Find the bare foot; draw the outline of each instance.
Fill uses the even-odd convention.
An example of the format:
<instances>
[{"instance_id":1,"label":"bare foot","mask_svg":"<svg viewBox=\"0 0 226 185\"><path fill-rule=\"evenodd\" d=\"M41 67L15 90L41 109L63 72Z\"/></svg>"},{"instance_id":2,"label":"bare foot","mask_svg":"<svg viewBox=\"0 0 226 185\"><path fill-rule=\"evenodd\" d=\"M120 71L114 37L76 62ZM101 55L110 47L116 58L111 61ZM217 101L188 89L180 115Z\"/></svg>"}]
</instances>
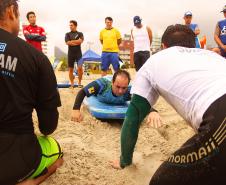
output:
<instances>
[{"instance_id":1,"label":"bare foot","mask_svg":"<svg viewBox=\"0 0 226 185\"><path fill-rule=\"evenodd\" d=\"M110 165L115 169L122 169L120 165L120 164L119 160L115 160L113 161L109 161Z\"/></svg>"}]
</instances>

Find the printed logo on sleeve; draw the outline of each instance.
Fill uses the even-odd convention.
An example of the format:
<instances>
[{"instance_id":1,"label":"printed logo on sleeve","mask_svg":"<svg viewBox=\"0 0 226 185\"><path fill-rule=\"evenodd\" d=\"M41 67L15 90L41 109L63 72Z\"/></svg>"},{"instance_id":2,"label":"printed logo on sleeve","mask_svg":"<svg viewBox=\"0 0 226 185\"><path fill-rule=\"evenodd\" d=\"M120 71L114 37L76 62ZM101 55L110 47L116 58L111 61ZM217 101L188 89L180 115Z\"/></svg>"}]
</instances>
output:
<instances>
[{"instance_id":1,"label":"printed logo on sleeve","mask_svg":"<svg viewBox=\"0 0 226 185\"><path fill-rule=\"evenodd\" d=\"M224 26L221 31L221 34L219 35L226 35L226 26Z\"/></svg>"},{"instance_id":2,"label":"printed logo on sleeve","mask_svg":"<svg viewBox=\"0 0 226 185\"><path fill-rule=\"evenodd\" d=\"M95 91L94 87L90 87L88 90L89 94L91 94L95 92Z\"/></svg>"},{"instance_id":3,"label":"printed logo on sleeve","mask_svg":"<svg viewBox=\"0 0 226 185\"><path fill-rule=\"evenodd\" d=\"M6 43L1 43L0 41L0 52L4 52L7 45Z\"/></svg>"}]
</instances>

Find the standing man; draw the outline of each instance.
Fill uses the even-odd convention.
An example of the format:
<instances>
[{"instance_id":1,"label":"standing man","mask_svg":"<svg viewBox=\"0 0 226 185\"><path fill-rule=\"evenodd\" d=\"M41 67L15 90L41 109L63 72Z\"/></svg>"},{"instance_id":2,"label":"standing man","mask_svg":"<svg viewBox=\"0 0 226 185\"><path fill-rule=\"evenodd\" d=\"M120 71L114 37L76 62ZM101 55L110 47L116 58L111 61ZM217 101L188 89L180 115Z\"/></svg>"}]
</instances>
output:
<instances>
[{"instance_id":1,"label":"standing man","mask_svg":"<svg viewBox=\"0 0 226 185\"><path fill-rule=\"evenodd\" d=\"M133 84L131 92L133 96L124 121L121 134L121 154L120 161L115 161L111 164L116 168L123 168L131 164L135 145L137 141L140 124L149 112L150 108L155 104L160 95L187 121L197 133L187 141L160 166L150 181L150 185L177 185L181 184L186 185L204 185L222 184L226 179L225 173L226 165L226 141L225 143L226 134L226 63L224 58L211 51L195 48L195 35L187 26L181 25L172 25L167 28L162 37L163 50L152 56L149 59L139 71Z\"/></svg>"},{"instance_id":2,"label":"standing man","mask_svg":"<svg viewBox=\"0 0 226 185\"><path fill-rule=\"evenodd\" d=\"M131 31L131 37L134 42L134 62L136 71L138 71L140 69L150 56L150 49L152 41L152 32L151 30L148 26L142 25L142 19L138 16L133 17L134 27Z\"/></svg>"},{"instance_id":3,"label":"standing man","mask_svg":"<svg viewBox=\"0 0 226 185\"><path fill-rule=\"evenodd\" d=\"M198 24L193 24L191 23L192 19L192 13L190 11L186 11L188 12L185 12L184 17L185 25L189 27L195 34L196 35L195 40L196 44L196 48L201 48L198 36L200 34L200 30L198 26Z\"/></svg>"},{"instance_id":4,"label":"standing man","mask_svg":"<svg viewBox=\"0 0 226 185\"><path fill-rule=\"evenodd\" d=\"M62 155L59 144L52 138L48 135L54 132L57 127L58 121L58 113L57 109L60 105L60 98L57 89L56 79L51 64L45 55L32 47L21 39L17 37L19 30L19 13L17 0L1 0L0 3L0 90L0 162L0 185L7 185L18 184L21 185L36 185L41 183L49 176L56 171L56 169L62 165L63 161L61 157ZM39 130L44 136L37 137L34 132L32 117L33 108L37 113Z\"/></svg>"},{"instance_id":5,"label":"standing man","mask_svg":"<svg viewBox=\"0 0 226 185\"><path fill-rule=\"evenodd\" d=\"M121 42L121 35L119 31L115 28L112 26L113 20L111 17L106 17L105 20L106 27L100 32L100 41L102 45L103 45L101 58L102 62L101 64L102 76L106 76L107 75L107 71L109 68L109 67L111 63L115 72L119 69L120 65L119 64L119 56L118 54L119 50L119 46Z\"/></svg>"},{"instance_id":6,"label":"standing man","mask_svg":"<svg viewBox=\"0 0 226 185\"><path fill-rule=\"evenodd\" d=\"M36 16L34 12L32 11L31 11L27 13L27 19L30 25L26 26L23 27L23 33L26 40L29 43L33 46L40 51L42 51L42 46L41 42L44 41L46 41L46 34L44 29L43 28L36 25Z\"/></svg>"},{"instance_id":7,"label":"standing man","mask_svg":"<svg viewBox=\"0 0 226 185\"><path fill-rule=\"evenodd\" d=\"M77 65L78 79L78 83L79 87L82 87L81 83L82 79L83 72L82 65L79 66L78 63L82 56L81 45L83 43L84 39L83 33L77 31L77 23L75 20L71 20L70 23L70 32L66 33L65 37L65 41L68 46L68 61L69 73L69 77L72 89L74 86L74 78L75 78L73 74L74 68L74 64L76 61Z\"/></svg>"},{"instance_id":8,"label":"standing man","mask_svg":"<svg viewBox=\"0 0 226 185\"><path fill-rule=\"evenodd\" d=\"M214 39L218 46L218 48L215 48L212 50L223 56L224 57L226 57L226 19L224 19L220 21L219 21L216 26L214 35ZM225 5L222 10L221 12L223 12L224 18L226 18L226 5Z\"/></svg>"}]
</instances>

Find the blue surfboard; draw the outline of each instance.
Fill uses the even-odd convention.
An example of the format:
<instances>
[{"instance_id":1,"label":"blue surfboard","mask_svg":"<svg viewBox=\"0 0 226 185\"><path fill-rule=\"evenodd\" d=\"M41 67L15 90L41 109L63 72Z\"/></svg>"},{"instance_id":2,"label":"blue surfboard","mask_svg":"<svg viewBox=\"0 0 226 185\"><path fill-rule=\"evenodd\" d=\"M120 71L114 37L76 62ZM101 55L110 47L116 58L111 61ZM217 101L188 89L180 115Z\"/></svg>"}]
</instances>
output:
<instances>
[{"instance_id":1,"label":"blue surfboard","mask_svg":"<svg viewBox=\"0 0 226 185\"><path fill-rule=\"evenodd\" d=\"M72 85L68 82L58 82L57 85L58 88L68 88ZM73 87L78 87L78 84L76 83L75 82Z\"/></svg>"},{"instance_id":2,"label":"blue surfboard","mask_svg":"<svg viewBox=\"0 0 226 185\"><path fill-rule=\"evenodd\" d=\"M126 112L128 108L129 102L125 103L127 104L119 105L115 105L103 103L98 100L97 97L93 96L89 97L84 99L84 103L88 108L89 111L92 115L93 116L99 119L124 119L125 117Z\"/></svg>"}]
</instances>

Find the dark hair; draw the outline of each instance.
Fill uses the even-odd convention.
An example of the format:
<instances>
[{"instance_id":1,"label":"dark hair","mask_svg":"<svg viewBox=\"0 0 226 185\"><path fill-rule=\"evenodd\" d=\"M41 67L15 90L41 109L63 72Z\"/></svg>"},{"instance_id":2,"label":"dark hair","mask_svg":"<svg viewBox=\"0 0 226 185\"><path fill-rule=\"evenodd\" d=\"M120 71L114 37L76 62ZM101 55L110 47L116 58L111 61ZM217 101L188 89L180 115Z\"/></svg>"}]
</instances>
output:
<instances>
[{"instance_id":1,"label":"dark hair","mask_svg":"<svg viewBox=\"0 0 226 185\"><path fill-rule=\"evenodd\" d=\"M77 21L73 20L70 20L70 23L75 24L73 25L77 26Z\"/></svg>"},{"instance_id":2,"label":"dark hair","mask_svg":"<svg viewBox=\"0 0 226 185\"><path fill-rule=\"evenodd\" d=\"M1 0L0 5L0 20L2 20L4 16L6 9L7 8L13 5L14 5L14 10L13 10L17 18L18 16L18 5L17 1L19 0Z\"/></svg>"},{"instance_id":3,"label":"dark hair","mask_svg":"<svg viewBox=\"0 0 226 185\"><path fill-rule=\"evenodd\" d=\"M128 80L128 84L130 82L131 78L129 73L125 70L119 70L115 72L113 76L112 81L114 83L116 79L117 76L122 75L120 76L125 76Z\"/></svg>"},{"instance_id":4,"label":"dark hair","mask_svg":"<svg viewBox=\"0 0 226 185\"><path fill-rule=\"evenodd\" d=\"M35 15L35 13L33 11L29 11L31 12L28 12L26 16L27 18L27 20L29 20L29 16L32 15L36 16Z\"/></svg>"},{"instance_id":5,"label":"dark hair","mask_svg":"<svg viewBox=\"0 0 226 185\"><path fill-rule=\"evenodd\" d=\"M113 21L112 17L106 17L105 20L106 22L106 20Z\"/></svg>"},{"instance_id":6,"label":"dark hair","mask_svg":"<svg viewBox=\"0 0 226 185\"><path fill-rule=\"evenodd\" d=\"M172 25L168 26L164 33L162 37L162 42L166 47L179 46L191 48L195 48L196 44L195 43L195 35L193 31L187 26L186 25L176 24L177 25Z\"/></svg>"}]
</instances>

